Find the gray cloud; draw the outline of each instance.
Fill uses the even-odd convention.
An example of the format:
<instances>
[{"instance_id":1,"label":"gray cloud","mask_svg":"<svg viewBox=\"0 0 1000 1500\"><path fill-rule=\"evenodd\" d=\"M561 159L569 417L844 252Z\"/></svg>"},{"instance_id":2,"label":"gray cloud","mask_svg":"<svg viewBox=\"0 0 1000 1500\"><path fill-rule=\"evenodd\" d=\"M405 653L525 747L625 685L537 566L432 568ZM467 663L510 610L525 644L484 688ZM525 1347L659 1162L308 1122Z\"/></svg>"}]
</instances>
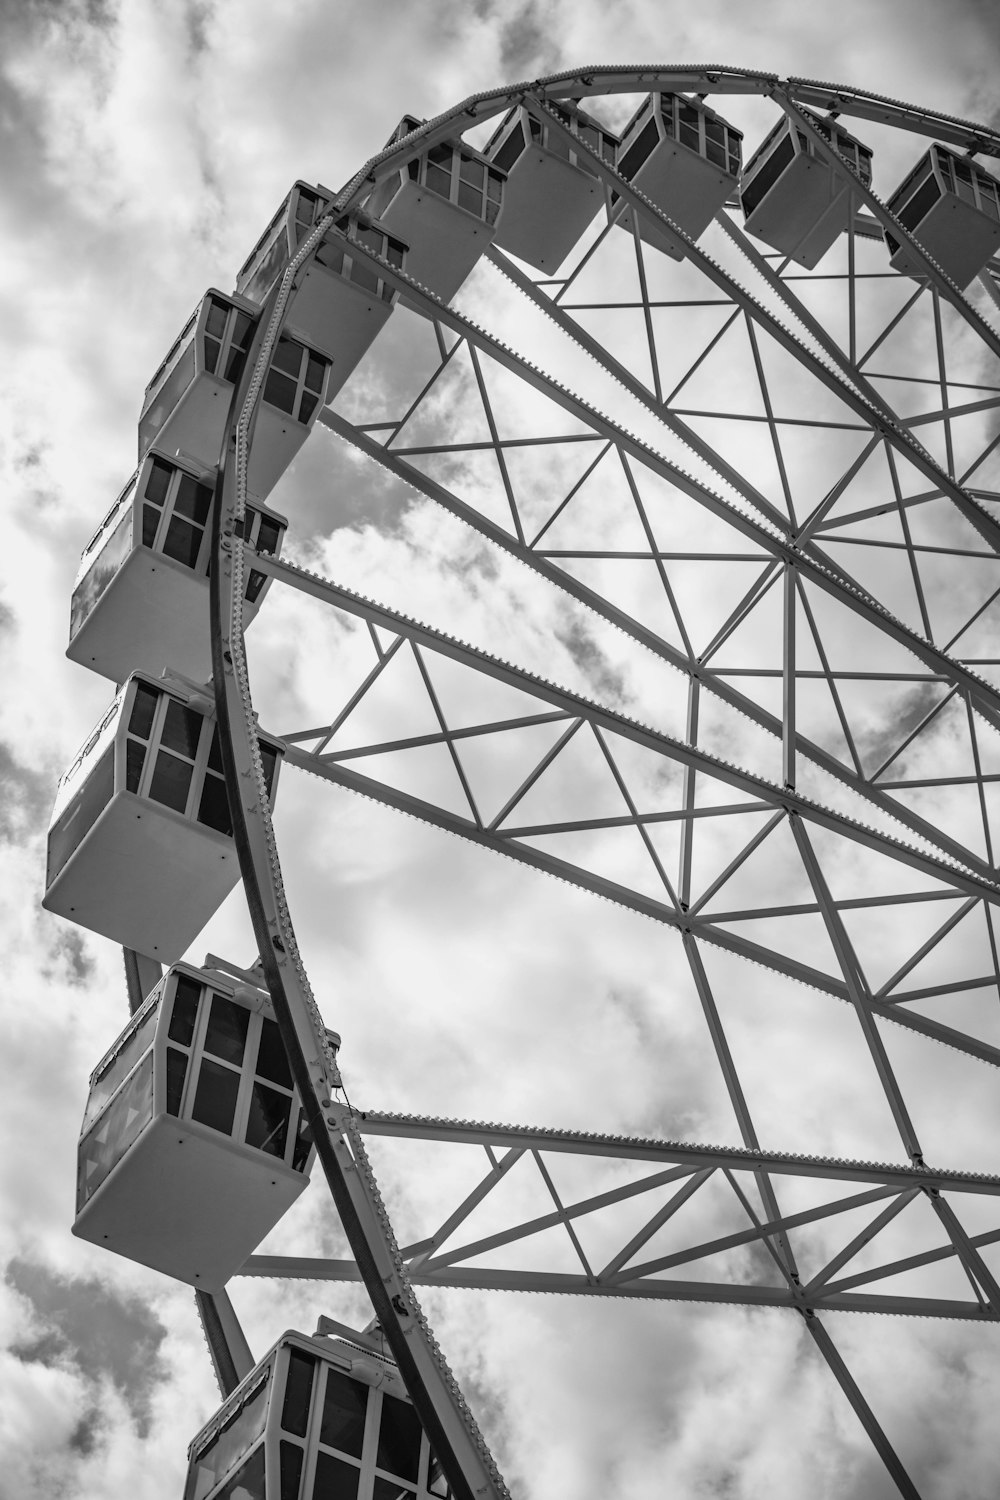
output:
<instances>
[{"instance_id":1,"label":"gray cloud","mask_svg":"<svg viewBox=\"0 0 1000 1500\"><path fill-rule=\"evenodd\" d=\"M10 746L0 741L0 783L3 787L3 795L0 799L0 842L17 843L35 837L51 806L52 794L51 778L45 773L24 765L15 756Z\"/></svg>"},{"instance_id":2,"label":"gray cloud","mask_svg":"<svg viewBox=\"0 0 1000 1500\"><path fill-rule=\"evenodd\" d=\"M494 13L501 22L499 34L500 46L499 66L503 77L515 78L540 76L558 69L561 46L546 24L543 7L534 0L528 0L512 17L509 7L497 6Z\"/></svg>"},{"instance_id":3,"label":"gray cloud","mask_svg":"<svg viewBox=\"0 0 1000 1500\"><path fill-rule=\"evenodd\" d=\"M167 1329L139 1298L118 1296L98 1280L67 1277L39 1262L16 1258L7 1265L6 1282L29 1303L39 1332L11 1346L11 1352L24 1363L73 1366L94 1385L103 1377L109 1377L124 1398L141 1436L149 1432L152 1396L165 1374L160 1352ZM92 1411L84 1416L71 1444L83 1454L92 1450L100 1422Z\"/></svg>"}]
</instances>

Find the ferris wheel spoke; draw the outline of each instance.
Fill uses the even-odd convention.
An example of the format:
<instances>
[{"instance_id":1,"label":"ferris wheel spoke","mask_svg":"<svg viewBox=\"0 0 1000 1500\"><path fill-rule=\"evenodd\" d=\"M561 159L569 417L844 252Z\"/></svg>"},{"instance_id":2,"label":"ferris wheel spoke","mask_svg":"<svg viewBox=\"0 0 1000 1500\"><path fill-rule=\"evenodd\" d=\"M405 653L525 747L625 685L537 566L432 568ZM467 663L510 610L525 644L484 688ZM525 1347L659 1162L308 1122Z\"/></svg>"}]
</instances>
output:
<instances>
[{"instance_id":1,"label":"ferris wheel spoke","mask_svg":"<svg viewBox=\"0 0 1000 1500\"><path fill-rule=\"evenodd\" d=\"M526 713L513 716L516 725L529 718L538 724L545 709L609 732L617 742L624 740L720 783L716 801L724 806L726 785L781 813L797 812L809 821L849 837L937 879L953 894L963 892L998 901L1000 895L990 870L963 869L863 825L832 808L827 808L787 786L772 782L691 743L635 721L623 713L550 682L343 588L281 561L267 558L260 565L271 575L340 610L390 630L432 653L523 693ZM365 748L363 744L332 751L330 741L349 716L341 709L328 724L311 726L308 732L289 725L281 734L289 743L289 762L312 769L387 751L430 742L427 737L395 736ZM504 820L492 819L489 826L504 834L503 824L522 796L513 795L503 803ZM348 697L352 709L382 674L369 673L361 687ZM457 732L441 725L442 738L453 743ZM489 733L495 726L485 723L479 733ZM302 745L308 735L315 741L308 749ZM537 774L546 768L540 761Z\"/></svg>"},{"instance_id":2,"label":"ferris wheel spoke","mask_svg":"<svg viewBox=\"0 0 1000 1500\"><path fill-rule=\"evenodd\" d=\"M810 1317L805 1320L810 1334L838 1382L897 1487L906 1500L920 1500L920 1495L901 1462L893 1447L835 1345L828 1331L818 1318Z\"/></svg>"},{"instance_id":3,"label":"ferris wheel spoke","mask_svg":"<svg viewBox=\"0 0 1000 1500\"><path fill-rule=\"evenodd\" d=\"M795 1308L809 1316L822 1308L1000 1321L991 1278L979 1250L1000 1240L1000 1229L969 1236L955 1211L952 1198L1000 1196L1000 1179L929 1169L789 1156L779 1153L425 1118L365 1111L357 1118L364 1133L419 1144L484 1145L495 1165L456 1206L442 1205L444 1217L403 1252L414 1281L427 1285L637 1297L722 1300ZM787 1181L826 1182L828 1196L793 1214L760 1216L747 1195L762 1172ZM973 1303L935 1295L911 1298L896 1293L896 1278L918 1267L946 1268L957 1261L975 1271ZM240 1275L350 1280L353 1268L341 1260L252 1255ZM928 1201L945 1229L948 1244L900 1259L895 1222ZM533 1244L554 1246L570 1223L577 1225L573 1246L601 1271L539 1270L523 1261ZM775 1263L784 1287L768 1284L764 1252L780 1237L807 1248L815 1270L806 1284L785 1275L780 1256ZM557 1188L566 1158L589 1169L593 1190L580 1197ZM491 1232L456 1243L457 1230L476 1225L476 1214L503 1183L505 1207L484 1209ZM702 1282L684 1282L674 1274L705 1261ZM869 1265L859 1274L840 1276L863 1250ZM626 1164L658 1169L621 1179ZM672 1248L649 1259L649 1250L658 1244ZM540 1213L547 1192L557 1207ZM490 1267L469 1263L489 1254ZM648 1204L637 1222L635 1205Z\"/></svg>"},{"instance_id":4,"label":"ferris wheel spoke","mask_svg":"<svg viewBox=\"0 0 1000 1500\"><path fill-rule=\"evenodd\" d=\"M720 666L711 671L624 609L540 551L520 547L513 537L439 482L375 442L335 413L324 413L325 423L413 488L432 499L640 643L773 734L780 742L786 735L781 717L734 685L739 674ZM967 687L974 706L991 724L1000 722L1000 694L961 665L920 640L853 591L844 591L835 579L800 556L789 554L785 565L795 567L801 593L808 582L815 612L823 595L833 601L835 610L845 609L882 633L924 662L927 675L911 674L914 682L924 680L930 690L936 682L958 681ZM844 759L802 732L801 719L796 734L797 751L897 821L958 859L986 871L980 856L954 838L947 827L931 822L906 799L885 794L870 774L857 774L857 752L848 723ZM873 652L885 653L888 645L859 638L855 648L849 629L837 635L836 648L841 657L856 650L862 672L831 670L827 659L822 670L840 721L845 719L844 697L852 678L870 678ZM866 731L870 736L872 699L860 700L856 713L866 717ZM898 668L885 676L903 685L907 674ZM909 720L894 712L892 722L897 728L909 726ZM832 635L837 626L827 607L827 630ZM741 527L741 534L758 541L757 535ZM269 572L278 566L263 560Z\"/></svg>"},{"instance_id":5,"label":"ferris wheel spoke","mask_svg":"<svg viewBox=\"0 0 1000 1500\"><path fill-rule=\"evenodd\" d=\"M612 442L620 452L658 475L763 549L809 570L814 554L807 534L789 544L766 527L756 526L750 518L569 391L549 379L467 319L448 308L437 309L456 333L519 379L523 379L597 436ZM956 673L983 704L994 699L993 713L1000 697L975 674L898 619L885 605L843 570L839 560L820 550L815 556L819 586L839 590L842 600L923 660ZM608 356L537 289L529 294L546 315L577 340L662 419L663 411L624 368ZM935 485L935 494L948 495L967 511L970 505L975 515L966 515L979 531L987 523L990 549L983 557L993 559L1000 529L983 507L934 464L929 455L922 469ZM388 465L403 463L408 481L425 488L412 477L413 465L370 439L334 412L323 412L321 421ZM402 288L413 283L371 253L365 257ZM890 455L895 451L891 431L873 428L863 409L860 414L869 432L882 438ZM889 500L902 511L905 507L892 462ZM737 479L737 492L754 505L758 497ZM413 287L415 297L433 305L435 300L420 288ZM913 451L904 443L900 454L916 465ZM523 290L532 285L519 271L514 279ZM930 629L925 609L920 617L922 630ZM843 480L848 484L854 471L852 464ZM775 511L776 524L787 525ZM700 446L709 462L711 450ZM503 537L503 528L494 528Z\"/></svg>"},{"instance_id":6,"label":"ferris wheel spoke","mask_svg":"<svg viewBox=\"0 0 1000 1500\"><path fill-rule=\"evenodd\" d=\"M256 1363L227 1292L209 1293L196 1288L195 1293L196 1307L222 1397L227 1398L253 1369Z\"/></svg>"}]
</instances>

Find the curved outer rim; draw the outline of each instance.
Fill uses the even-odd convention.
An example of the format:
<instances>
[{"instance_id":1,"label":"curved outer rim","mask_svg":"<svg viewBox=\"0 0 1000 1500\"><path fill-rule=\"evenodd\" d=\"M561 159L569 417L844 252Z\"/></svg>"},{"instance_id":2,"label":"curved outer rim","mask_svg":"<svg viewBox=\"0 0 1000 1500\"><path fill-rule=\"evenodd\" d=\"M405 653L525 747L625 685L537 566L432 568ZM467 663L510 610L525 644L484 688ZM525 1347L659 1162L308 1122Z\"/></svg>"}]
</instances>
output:
<instances>
[{"instance_id":1,"label":"curved outer rim","mask_svg":"<svg viewBox=\"0 0 1000 1500\"><path fill-rule=\"evenodd\" d=\"M264 375L282 326L295 276L338 217L358 204L373 184L400 168L428 145L498 114L530 95L541 100L675 89L717 94L756 93L880 122L962 146L970 152L1000 157L1000 135L978 124L839 85L712 65L637 68L620 65L569 71L472 95L370 158L337 195L329 211L303 243L262 310L252 348L233 399L216 488L211 589L213 671L222 756L244 889L275 1014L332 1194L373 1305L419 1415L457 1497L507 1496L506 1487L416 1303L350 1111L330 1099L339 1079L318 1008L310 992L284 896L255 728L242 639L243 543L240 532L246 501L246 471Z\"/></svg>"}]
</instances>

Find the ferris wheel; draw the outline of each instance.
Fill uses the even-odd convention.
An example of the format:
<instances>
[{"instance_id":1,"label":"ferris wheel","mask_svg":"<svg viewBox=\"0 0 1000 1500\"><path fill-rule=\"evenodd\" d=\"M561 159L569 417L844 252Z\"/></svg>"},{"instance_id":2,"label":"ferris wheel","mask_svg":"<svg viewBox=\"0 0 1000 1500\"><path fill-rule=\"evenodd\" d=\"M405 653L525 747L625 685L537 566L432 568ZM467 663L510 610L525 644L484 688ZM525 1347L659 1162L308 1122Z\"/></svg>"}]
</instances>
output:
<instances>
[{"instance_id":1,"label":"ferris wheel","mask_svg":"<svg viewBox=\"0 0 1000 1500\"><path fill-rule=\"evenodd\" d=\"M735 1305L796 1316L901 1495L921 1490L829 1329L839 1313L1000 1322L1000 1177L963 1149L984 1128L976 1089L957 1095L942 1055L980 1075L997 1064L1000 727L1000 260L999 135L979 126L849 88L726 67L581 70L474 96L430 122L409 117L341 192L296 182L228 291L208 290L148 386L139 425L139 467L86 549L73 599L70 656L122 686L60 785L50 836L45 906L124 946L132 1019L94 1074L81 1141L76 1233L193 1285L225 1402L191 1446L187 1498L505 1496L507 1488L417 1300L422 1286ZM413 1114L351 1105L293 926L272 812L294 770L355 793L646 919L674 937L672 985L689 987L738 1133L730 1144ZM515 564L527 605L560 622L572 683L549 681L545 651L527 664L512 592L484 595L485 646L338 581L327 537L353 479L440 509L498 570ZM780 1047L775 1033L733 1022L734 996L805 1012L822 1051L846 1018L864 1063L841 1087L892 1162L810 1150L763 1127L758 1062ZM375 1320L363 1333L326 1319L253 1358L225 1288L234 1275L365 1283ZM422 1148L482 1151L481 1168L402 1245L369 1157L389 1138L419 1174ZM258 1254L259 1245L299 1196L317 1161L350 1247L343 1258ZM278 596L319 613L328 650L315 700L294 691L265 652ZM271 492L333 436L342 459L307 547ZM241 879L259 952L256 965L183 956ZM500 1195L517 1174L548 1200L543 1213ZM947 1093L937 1116L927 1104L935 1071ZM858 1140L849 1121L830 1121L830 1141ZM522 1254L552 1234L561 1253Z\"/></svg>"}]
</instances>

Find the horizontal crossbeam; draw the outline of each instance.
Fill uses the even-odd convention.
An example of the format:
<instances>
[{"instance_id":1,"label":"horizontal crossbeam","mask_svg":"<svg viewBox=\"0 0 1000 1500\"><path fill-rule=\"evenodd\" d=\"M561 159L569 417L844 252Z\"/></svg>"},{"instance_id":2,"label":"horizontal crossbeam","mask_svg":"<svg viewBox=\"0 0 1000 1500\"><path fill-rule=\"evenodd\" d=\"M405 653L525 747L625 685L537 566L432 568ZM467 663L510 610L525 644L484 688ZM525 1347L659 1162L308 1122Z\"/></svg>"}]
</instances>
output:
<instances>
[{"instance_id":1,"label":"horizontal crossbeam","mask_svg":"<svg viewBox=\"0 0 1000 1500\"><path fill-rule=\"evenodd\" d=\"M519 1149L679 1165L695 1170L708 1167L738 1171L766 1170L770 1173L893 1186L902 1191L915 1188L1000 1196L1000 1176L901 1164L874 1163L779 1152L569 1130L457 1120L368 1110L357 1113L357 1123L363 1135L489 1146L498 1150Z\"/></svg>"}]
</instances>

